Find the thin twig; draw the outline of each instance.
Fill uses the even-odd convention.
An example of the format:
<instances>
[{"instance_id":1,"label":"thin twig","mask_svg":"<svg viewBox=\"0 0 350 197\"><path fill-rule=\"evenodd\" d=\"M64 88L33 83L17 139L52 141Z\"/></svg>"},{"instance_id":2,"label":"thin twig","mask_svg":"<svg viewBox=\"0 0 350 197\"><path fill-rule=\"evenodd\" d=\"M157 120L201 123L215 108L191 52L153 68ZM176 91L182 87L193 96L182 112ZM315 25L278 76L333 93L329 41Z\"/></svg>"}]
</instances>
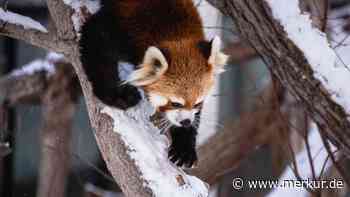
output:
<instances>
[{"instance_id":1,"label":"thin twig","mask_svg":"<svg viewBox=\"0 0 350 197\"><path fill-rule=\"evenodd\" d=\"M321 132L320 131L321 138L325 147L326 151L327 151L334 166L337 170L339 173L343 178L347 185L350 185L350 180L343 168L339 164L336 160L335 156L334 156L330 146L329 142L326 138L324 134Z\"/></svg>"}]
</instances>

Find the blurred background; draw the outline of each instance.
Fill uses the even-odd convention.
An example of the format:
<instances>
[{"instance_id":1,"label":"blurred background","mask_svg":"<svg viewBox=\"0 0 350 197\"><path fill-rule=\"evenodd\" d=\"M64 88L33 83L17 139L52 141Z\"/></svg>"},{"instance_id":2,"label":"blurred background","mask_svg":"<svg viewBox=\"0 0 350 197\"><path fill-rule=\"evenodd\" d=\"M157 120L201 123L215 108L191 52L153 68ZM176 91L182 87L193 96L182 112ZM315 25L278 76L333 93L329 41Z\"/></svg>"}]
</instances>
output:
<instances>
[{"instance_id":1,"label":"blurred background","mask_svg":"<svg viewBox=\"0 0 350 197\"><path fill-rule=\"evenodd\" d=\"M228 161L229 165L219 171L212 180L212 197L253 196L266 196L270 190L249 190L235 191L232 187L232 181L234 177L243 177L247 179L257 179L276 180L288 167L291 155L287 149L292 147L296 155L303 150L305 137L310 131L310 121L303 111L288 93L271 79L268 69L251 48L244 41L240 40L232 22L203 0L195 0L196 5L202 17L207 38L211 39L215 35L221 36L225 44L225 52L233 57L225 72L220 75L215 88L204 109L204 120L200 128L198 143L199 147L212 146L209 142L214 136L227 135L237 136L239 142L231 141L221 143L231 143L227 148L233 156L228 156L227 161L218 159L217 166ZM39 177L45 176L41 167L42 155L40 139L43 135L42 131L45 127L42 104L34 102L28 103L23 102L15 105L9 105L5 103L0 105L0 140L5 150L7 146L9 152L0 157L0 197L30 197L38 195L38 191L43 184L39 184ZM59 161L54 168L60 166L68 169L66 180L64 187L66 197L117 197L122 196L119 189L108 172L97 147L90 125L83 98L80 96L77 100L69 139L71 143L65 161ZM30 65L37 59L41 59L41 64L50 63L57 64L56 60L51 60L46 51L37 48L20 41L0 36L0 74L4 77L15 70ZM331 0L328 27L329 34L335 49L339 50L340 56L350 63L346 58L350 53L348 46L350 27L350 2L346 0ZM48 11L44 0L10 0L7 9L33 18L46 26L48 22ZM323 195L334 196L350 196L345 187L343 190ZM328 177L339 177L337 171L328 167ZM349 169L345 159L341 162L345 170ZM287 141L291 146L286 148ZM49 196L56 197L56 193Z\"/></svg>"}]
</instances>

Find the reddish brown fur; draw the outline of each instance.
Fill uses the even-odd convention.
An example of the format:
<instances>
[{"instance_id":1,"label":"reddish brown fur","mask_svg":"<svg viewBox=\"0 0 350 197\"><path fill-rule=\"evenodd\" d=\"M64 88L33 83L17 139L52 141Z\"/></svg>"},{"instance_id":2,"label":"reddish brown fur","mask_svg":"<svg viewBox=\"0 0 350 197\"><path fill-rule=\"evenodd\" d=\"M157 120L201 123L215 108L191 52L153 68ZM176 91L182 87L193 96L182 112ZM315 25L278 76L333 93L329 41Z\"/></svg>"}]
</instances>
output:
<instances>
[{"instance_id":1,"label":"reddish brown fur","mask_svg":"<svg viewBox=\"0 0 350 197\"><path fill-rule=\"evenodd\" d=\"M136 51L138 57L143 57L145 50L150 46L160 46L162 42L171 40L176 41L180 41L185 38L198 41L204 39L201 20L195 7L193 4L192 0L114 0L116 1L114 9L120 24L121 30L128 33Z\"/></svg>"},{"instance_id":2,"label":"reddish brown fur","mask_svg":"<svg viewBox=\"0 0 350 197\"><path fill-rule=\"evenodd\" d=\"M161 49L168 61L169 67L166 73L156 82L148 86L144 87L145 91L153 92L157 92L164 96L174 96L181 97L186 100L185 108L192 108L198 98L203 95L206 95L213 83L213 70L208 64L208 54L205 54L199 47L199 43L204 41L204 35L201 20L192 0L115 0L114 9L121 27L122 31L128 32L132 44L136 54L136 59L140 60L144 55L146 49L150 46L155 46Z\"/></svg>"},{"instance_id":3,"label":"reddish brown fur","mask_svg":"<svg viewBox=\"0 0 350 197\"><path fill-rule=\"evenodd\" d=\"M213 68L210 67L207 62L208 60L202 54L199 50L193 47L195 41L191 40L183 40L180 42L165 42L163 46L168 46L169 52L171 57L175 61L171 61L170 65L167 71L157 82L143 88L147 91L160 93L160 95L168 97L174 96L183 98L186 102L184 107L191 109L195 105L198 98L204 95L207 95L210 88L212 87L214 79L213 72Z\"/></svg>"}]
</instances>

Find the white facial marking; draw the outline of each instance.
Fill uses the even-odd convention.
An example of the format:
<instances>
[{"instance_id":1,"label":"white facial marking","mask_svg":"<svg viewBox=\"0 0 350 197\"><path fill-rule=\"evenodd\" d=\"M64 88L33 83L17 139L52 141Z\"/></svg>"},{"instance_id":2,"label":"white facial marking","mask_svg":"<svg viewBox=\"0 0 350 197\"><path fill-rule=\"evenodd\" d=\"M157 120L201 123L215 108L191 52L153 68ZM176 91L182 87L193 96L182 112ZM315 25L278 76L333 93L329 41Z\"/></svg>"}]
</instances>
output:
<instances>
[{"instance_id":1,"label":"white facial marking","mask_svg":"<svg viewBox=\"0 0 350 197\"><path fill-rule=\"evenodd\" d=\"M177 126L181 126L181 121L188 119L192 122L191 123L194 121L195 117L195 115L198 111L198 109L186 110L188 109L176 109L174 110L170 110L166 112L166 115L169 121L173 124Z\"/></svg>"},{"instance_id":2,"label":"white facial marking","mask_svg":"<svg viewBox=\"0 0 350 197\"><path fill-rule=\"evenodd\" d=\"M149 94L149 100L154 107L158 107L166 105L168 101L167 98L166 98L162 96L157 94L151 94L153 93Z\"/></svg>"},{"instance_id":3,"label":"white facial marking","mask_svg":"<svg viewBox=\"0 0 350 197\"><path fill-rule=\"evenodd\" d=\"M204 101L205 97L203 94L202 96L198 97L198 98L195 103L196 104L200 103Z\"/></svg>"},{"instance_id":4,"label":"white facial marking","mask_svg":"<svg viewBox=\"0 0 350 197\"><path fill-rule=\"evenodd\" d=\"M185 100L183 98L177 97L171 96L173 97L169 97L170 101L173 102L179 103L183 105L185 104Z\"/></svg>"}]
</instances>

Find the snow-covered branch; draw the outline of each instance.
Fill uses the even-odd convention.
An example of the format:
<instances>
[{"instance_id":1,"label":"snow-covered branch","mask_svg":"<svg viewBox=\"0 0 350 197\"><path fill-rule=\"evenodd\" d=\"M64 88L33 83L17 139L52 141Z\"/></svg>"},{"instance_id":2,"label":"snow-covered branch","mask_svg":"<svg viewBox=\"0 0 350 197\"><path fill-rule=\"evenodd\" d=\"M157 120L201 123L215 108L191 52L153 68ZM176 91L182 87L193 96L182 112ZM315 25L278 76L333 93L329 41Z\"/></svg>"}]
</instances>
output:
<instances>
[{"instance_id":1,"label":"snow-covered branch","mask_svg":"<svg viewBox=\"0 0 350 197\"><path fill-rule=\"evenodd\" d=\"M139 168L146 185L151 189L155 196L183 197L184 196L208 196L208 186L195 177L187 175L176 167L167 157L167 150L169 143L166 136L162 136L157 128L153 126L150 120L150 117L154 112L147 101L143 101L135 107L125 112L120 110L107 107L104 108L102 112L108 114L113 120L113 131L119 134L127 147L128 153L138 168Z\"/></svg>"},{"instance_id":2,"label":"snow-covered branch","mask_svg":"<svg viewBox=\"0 0 350 197\"><path fill-rule=\"evenodd\" d=\"M9 74L0 78L0 103L5 102L12 105L22 103L33 103L38 103L43 93L46 89L50 79L50 77L55 71L57 66L71 66L63 60L63 56L55 53L49 53L46 58L36 60L25 65L20 68L13 71Z\"/></svg>"},{"instance_id":3,"label":"snow-covered branch","mask_svg":"<svg viewBox=\"0 0 350 197\"><path fill-rule=\"evenodd\" d=\"M100 7L99 1L83 0L63 0L64 3L69 6L75 11L73 12L75 13L71 14L71 20L73 24L74 28L76 32L79 32L82 25L89 16L94 13L98 11Z\"/></svg>"},{"instance_id":4,"label":"snow-covered branch","mask_svg":"<svg viewBox=\"0 0 350 197\"><path fill-rule=\"evenodd\" d=\"M25 29L30 29L40 31L44 33L48 33L47 29L38 22L28 17L17 14L9 11L5 11L4 9L0 8L0 20L1 18L4 22L5 23L16 24L21 26Z\"/></svg>"},{"instance_id":5,"label":"snow-covered branch","mask_svg":"<svg viewBox=\"0 0 350 197\"><path fill-rule=\"evenodd\" d=\"M312 69L314 77L319 80L331 97L333 101L342 106L346 113L350 115L350 90L347 85L350 84L350 71L348 65L344 65L337 61L337 56L330 44L327 38L327 35L316 28L312 27L312 22L309 14L305 13L301 13L298 0L290 0L288 4L286 4L278 0L266 0L271 8L273 16L280 22L288 37L303 53Z\"/></svg>"},{"instance_id":6,"label":"snow-covered branch","mask_svg":"<svg viewBox=\"0 0 350 197\"><path fill-rule=\"evenodd\" d=\"M8 11L6 11L0 8L0 34L27 42L35 46L46 49L49 51L64 52L69 46L70 44L58 39L55 32L48 32L46 28L36 21L28 17L24 16Z\"/></svg>"},{"instance_id":7,"label":"snow-covered branch","mask_svg":"<svg viewBox=\"0 0 350 197\"><path fill-rule=\"evenodd\" d=\"M337 64L335 53L331 48L325 35L312 26L312 22L307 14L300 12L298 0L293 0L287 3L281 1L273 0L258 1L230 0L219 1L217 0L208 0L225 14L233 18L242 37L246 39L257 51L260 54L272 73L302 104L310 116L319 127L321 131L332 141L336 141L339 146L348 155L350 155L350 123L348 119L349 110L349 91L344 86L348 84L349 78L349 72L344 65Z\"/></svg>"}]
</instances>

